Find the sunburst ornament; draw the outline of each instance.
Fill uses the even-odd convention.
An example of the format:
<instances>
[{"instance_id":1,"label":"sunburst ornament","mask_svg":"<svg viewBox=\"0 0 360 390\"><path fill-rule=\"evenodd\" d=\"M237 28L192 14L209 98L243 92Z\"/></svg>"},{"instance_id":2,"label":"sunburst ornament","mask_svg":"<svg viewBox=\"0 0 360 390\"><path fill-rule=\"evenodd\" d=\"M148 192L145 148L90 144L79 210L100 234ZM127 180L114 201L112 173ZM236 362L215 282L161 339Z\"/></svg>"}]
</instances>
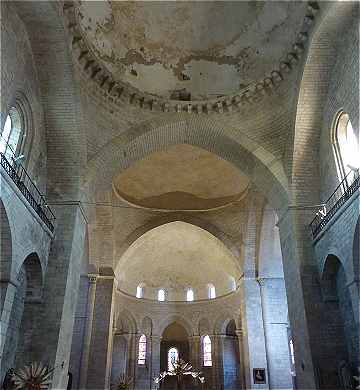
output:
<instances>
[{"instance_id":1,"label":"sunburst ornament","mask_svg":"<svg viewBox=\"0 0 360 390\"><path fill-rule=\"evenodd\" d=\"M33 362L14 372L14 380L15 390L46 390L50 388L52 378L52 374L54 369L40 362Z\"/></svg>"},{"instance_id":2,"label":"sunburst ornament","mask_svg":"<svg viewBox=\"0 0 360 390\"><path fill-rule=\"evenodd\" d=\"M193 368L190 363L186 363L183 359L178 359L172 363L173 369L169 371L165 371L159 374L159 376L154 379L155 384L158 384L164 380L168 376L175 376L177 379L178 388L180 388L182 381L183 377L189 375L203 383L205 382L205 378L201 372L193 371Z\"/></svg>"}]
</instances>

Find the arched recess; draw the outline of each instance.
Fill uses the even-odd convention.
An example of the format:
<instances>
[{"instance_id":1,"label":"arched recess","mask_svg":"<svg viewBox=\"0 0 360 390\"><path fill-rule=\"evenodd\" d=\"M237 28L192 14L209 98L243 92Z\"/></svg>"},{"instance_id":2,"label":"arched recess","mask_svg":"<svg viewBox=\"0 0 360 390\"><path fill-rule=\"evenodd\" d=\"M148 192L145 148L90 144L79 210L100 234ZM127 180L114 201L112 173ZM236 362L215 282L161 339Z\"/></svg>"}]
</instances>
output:
<instances>
[{"instance_id":1,"label":"arched recess","mask_svg":"<svg viewBox=\"0 0 360 390\"><path fill-rule=\"evenodd\" d=\"M89 163L84 186L89 189L100 188L106 191L111 189L111 185L114 177L133 163L156 151L164 150L170 146L180 144L187 144L196 146L215 154L232 163L247 175L250 179L269 200L275 208L283 207L287 202L287 180L281 162L263 148L235 129L229 127L225 127L223 123L201 116L187 117L177 116L177 117L165 115L157 121L143 123L124 132L119 136L109 142L98 152L97 157Z\"/></svg>"},{"instance_id":2,"label":"arched recess","mask_svg":"<svg viewBox=\"0 0 360 390\"><path fill-rule=\"evenodd\" d=\"M162 333L161 332L162 338L160 348L160 371L167 371L169 367L169 357L171 360L171 352L169 355L169 350L176 349L177 351L177 358L183 359L187 362L191 361L190 360L189 339L189 334L185 327L177 320L170 322L164 329ZM175 384L171 379L164 382L165 389L173 389Z\"/></svg>"},{"instance_id":3,"label":"arched recess","mask_svg":"<svg viewBox=\"0 0 360 390\"><path fill-rule=\"evenodd\" d=\"M239 341L238 337L236 333L237 328L235 320L230 320L227 324L225 331L225 336L223 340L223 367L224 387L225 389L234 390L241 388L241 373L240 348Z\"/></svg>"},{"instance_id":4,"label":"arched recess","mask_svg":"<svg viewBox=\"0 0 360 390\"><path fill-rule=\"evenodd\" d=\"M25 290L23 294L24 298L24 306L19 333L19 340L16 357L16 365L21 366L27 362L36 360L40 358L40 356L33 356L33 334L34 330L41 326L40 322L41 318L39 306L42 302L43 294L43 273L40 259L36 253L31 253L25 260L21 268L21 273L24 269L26 279L25 284Z\"/></svg>"},{"instance_id":5,"label":"arched recess","mask_svg":"<svg viewBox=\"0 0 360 390\"><path fill-rule=\"evenodd\" d=\"M352 310L351 297L348 288L345 270L339 258L332 254L329 254L325 261L323 272L321 279L321 287L324 304L323 321L324 326L323 331L323 342L331 346L331 364L329 364L327 369L322 366L319 378L327 378L326 383L320 383L321 386L331 389L342 388L346 382L349 375L355 374L355 370L357 363L358 338L353 309Z\"/></svg>"},{"instance_id":6,"label":"arched recess","mask_svg":"<svg viewBox=\"0 0 360 390\"><path fill-rule=\"evenodd\" d=\"M166 317L165 318L165 319L158 324L157 323L157 327L155 323L154 332L155 334L162 335L167 327L173 323L175 323L175 322L180 325L184 328L188 336L191 336L195 334L194 330L191 324L184 317L177 315L170 315Z\"/></svg>"},{"instance_id":7,"label":"arched recess","mask_svg":"<svg viewBox=\"0 0 360 390\"><path fill-rule=\"evenodd\" d=\"M229 313L221 313L223 314L219 315L215 323L214 332L215 334L224 335L225 335L228 328L229 324L232 324L234 326L234 330L239 329L240 329L240 322L239 318L238 320L234 318L234 312L232 315Z\"/></svg>"},{"instance_id":8,"label":"arched recess","mask_svg":"<svg viewBox=\"0 0 360 390\"><path fill-rule=\"evenodd\" d=\"M224 243L227 248L228 248L235 258L240 260L240 249L234 244L229 236L212 224L205 220L198 217L182 213L171 213L168 215L162 215L158 217L155 217L145 224L134 230L125 240L121 246L117 251L116 258L119 259L136 240L147 232L155 228L172 222L179 221L194 225L207 231Z\"/></svg>"},{"instance_id":9,"label":"arched recess","mask_svg":"<svg viewBox=\"0 0 360 390\"><path fill-rule=\"evenodd\" d=\"M16 277L17 287L12 302L8 325L4 330L6 332L4 349L2 358L4 363L1 368L8 367L22 366L24 363L40 359L40 356L34 354L34 349L33 332L41 325L40 322L41 313L39 304L42 302L43 280L43 276L40 259L36 253L31 253L24 261Z\"/></svg>"}]
</instances>

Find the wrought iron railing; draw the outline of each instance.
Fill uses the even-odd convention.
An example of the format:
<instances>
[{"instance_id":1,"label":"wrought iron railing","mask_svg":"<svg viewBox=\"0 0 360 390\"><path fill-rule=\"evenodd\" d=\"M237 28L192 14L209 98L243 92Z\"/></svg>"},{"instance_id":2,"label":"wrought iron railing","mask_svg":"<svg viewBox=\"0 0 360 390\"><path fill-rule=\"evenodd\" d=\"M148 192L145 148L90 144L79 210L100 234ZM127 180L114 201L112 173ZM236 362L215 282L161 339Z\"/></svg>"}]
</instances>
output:
<instances>
[{"instance_id":1,"label":"wrought iron railing","mask_svg":"<svg viewBox=\"0 0 360 390\"><path fill-rule=\"evenodd\" d=\"M351 170L327 200L322 207L316 214L310 225L312 233L313 239L319 234L331 219L346 201L358 190L360 186L360 182L359 169L355 170Z\"/></svg>"},{"instance_id":2,"label":"wrought iron railing","mask_svg":"<svg viewBox=\"0 0 360 390\"><path fill-rule=\"evenodd\" d=\"M47 205L44 197L33 182L23 166L15 163L12 165L8 160L3 153L0 153L0 164L1 166L16 185L20 191L34 210L50 230L52 232L54 231L54 227L53 223L55 220L55 216L48 205Z\"/></svg>"}]
</instances>

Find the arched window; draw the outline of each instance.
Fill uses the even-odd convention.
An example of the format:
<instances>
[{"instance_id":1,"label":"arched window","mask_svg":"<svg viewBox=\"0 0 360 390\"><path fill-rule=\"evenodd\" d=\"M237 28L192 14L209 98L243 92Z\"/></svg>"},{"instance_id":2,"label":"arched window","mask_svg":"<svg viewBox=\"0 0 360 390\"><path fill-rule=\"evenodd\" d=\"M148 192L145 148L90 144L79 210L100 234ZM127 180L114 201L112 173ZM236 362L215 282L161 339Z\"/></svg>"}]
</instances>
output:
<instances>
[{"instance_id":1,"label":"arched window","mask_svg":"<svg viewBox=\"0 0 360 390\"><path fill-rule=\"evenodd\" d=\"M20 113L17 108L13 107L10 110L5 122L4 126L1 132L0 147L0 152L4 154L11 163L15 160L19 160L18 159L21 152L24 135L24 131Z\"/></svg>"},{"instance_id":2,"label":"arched window","mask_svg":"<svg viewBox=\"0 0 360 390\"><path fill-rule=\"evenodd\" d=\"M340 180L343 180L352 169L358 169L360 166L360 154L359 141L352 126L348 113L340 112L337 116L334 126L332 140L337 167L338 175Z\"/></svg>"},{"instance_id":3,"label":"arched window","mask_svg":"<svg viewBox=\"0 0 360 390\"><path fill-rule=\"evenodd\" d=\"M139 298L143 298L143 293L144 293L143 289L143 285L141 284L140 283L137 287L136 292L136 297Z\"/></svg>"},{"instance_id":4,"label":"arched window","mask_svg":"<svg viewBox=\"0 0 360 390\"><path fill-rule=\"evenodd\" d=\"M295 365L295 361L294 348L293 341L291 338L289 341L289 346L290 354L291 362L293 366Z\"/></svg>"},{"instance_id":5,"label":"arched window","mask_svg":"<svg viewBox=\"0 0 360 390\"><path fill-rule=\"evenodd\" d=\"M173 364L177 361L178 361L179 357L179 353L177 348L173 347L169 349L168 354L168 371L172 371L174 368Z\"/></svg>"},{"instance_id":6,"label":"arched window","mask_svg":"<svg viewBox=\"0 0 360 390\"><path fill-rule=\"evenodd\" d=\"M208 295L209 299L213 299L216 298L216 290L214 285L213 284L209 284L208 287Z\"/></svg>"},{"instance_id":7,"label":"arched window","mask_svg":"<svg viewBox=\"0 0 360 390\"><path fill-rule=\"evenodd\" d=\"M146 356L147 342L146 337L143 333L140 338L139 340L138 359L138 364L141 365L145 365L146 360Z\"/></svg>"},{"instance_id":8,"label":"arched window","mask_svg":"<svg viewBox=\"0 0 360 390\"><path fill-rule=\"evenodd\" d=\"M164 289L160 289L159 291L158 289L158 301L165 301L165 291Z\"/></svg>"},{"instance_id":9,"label":"arched window","mask_svg":"<svg viewBox=\"0 0 360 390\"><path fill-rule=\"evenodd\" d=\"M187 288L186 299L188 301L193 301L194 299L194 292L190 287L188 290Z\"/></svg>"},{"instance_id":10,"label":"arched window","mask_svg":"<svg viewBox=\"0 0 360 390\"><path fill-rule=\"evenodd\" d=\"M207 335L203 337L203 365L208 367L212 366L212 349L211 340L209 336Z\"/></svg>"}]
</instances>

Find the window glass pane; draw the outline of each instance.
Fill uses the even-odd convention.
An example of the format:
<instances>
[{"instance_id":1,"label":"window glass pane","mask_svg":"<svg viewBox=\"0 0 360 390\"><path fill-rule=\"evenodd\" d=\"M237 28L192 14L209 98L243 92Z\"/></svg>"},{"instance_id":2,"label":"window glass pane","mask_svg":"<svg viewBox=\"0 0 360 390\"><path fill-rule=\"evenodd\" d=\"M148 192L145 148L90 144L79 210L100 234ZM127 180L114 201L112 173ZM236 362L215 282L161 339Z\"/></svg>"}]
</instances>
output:
<instances>
[{"instance_id":1,"label":"window glass pane","mask_svg":"<svg viewBox=\"0 0 360 390\"><path fill-rule=\"evenodd\" d=\"M212 285L210 285L209 288L209 298L212 299L216 298L216 291L214 286Z\"/></svg>"},{"instance_id":2,"label":"window glass pane","mask_svg":"<svg viewBox=\"0 0 360 390\"><path fill-rule=\"evenodd\" d=\"M3 130L1 134L0 145L0 152L3 153L6 151L7 144L9 139L12 126L12 123L10 115L8 115L6 119L5 124Z\"/></svg>"},{"instance_id":3,"label":"window glass pane","mask_svg":"<svg viewBox=\"0 0 360 390\"><path fill-rule=\"evenodd\" d=\"M143 288L139 285L138 287L137 285L136 296L138 298L142 298L143 296Z\"/></svg>"},{"instance_id":4,"label":"window glass pane","mask_svg":"<svg viewBox=\"0 0 360 390\"><path fill-rule=\"evenodd\" d=\"M172 371L174 367L173 368L173 363L174 363L179 359L179 355L178 350L177 348L170 348L168 352L168 371Z\"/></svg>"},{"instance_id":5,"label":"window glass pane","mask_svg":"<svg viewBox=\"0 0 360 390\"><path fill-rule=\"evenodd\" d=\"M140 339L139 340L138 360L138 362L139 365L144 365L146 361L146 343L147 343L145 335L141 335Z\"/></svg>"},{"instance_id":6,"label":"window glass pane","mask_svg":"<svg viewBox=\"0 0 360 390\"><path fill-rule=\"evenodd\" d=\"M187 292L187 301L193 301L194 299L194 293L192 289L188 289Z\"/></svg>"},{"instance_id":7,"label":"window glass pane","mask_svg":"<svg viewBox=\"0 0 360 390\"><path fill-rule=\"evenodd\" d=\"M211 344L211 340L209 336L207 334L203 339L203 362L204 366L212 366L212 361Z\"/></svg>"},{"instance_id":8,"label":"window glass pane","mask_svg":"<svg viewBox=\"0 0 360 390\"><path fill-rule=\"evenodd\" d=\"M161 288L158 292L158 301L165 301L165 291L162 289Z\"/></svg>"}]
</instances>

